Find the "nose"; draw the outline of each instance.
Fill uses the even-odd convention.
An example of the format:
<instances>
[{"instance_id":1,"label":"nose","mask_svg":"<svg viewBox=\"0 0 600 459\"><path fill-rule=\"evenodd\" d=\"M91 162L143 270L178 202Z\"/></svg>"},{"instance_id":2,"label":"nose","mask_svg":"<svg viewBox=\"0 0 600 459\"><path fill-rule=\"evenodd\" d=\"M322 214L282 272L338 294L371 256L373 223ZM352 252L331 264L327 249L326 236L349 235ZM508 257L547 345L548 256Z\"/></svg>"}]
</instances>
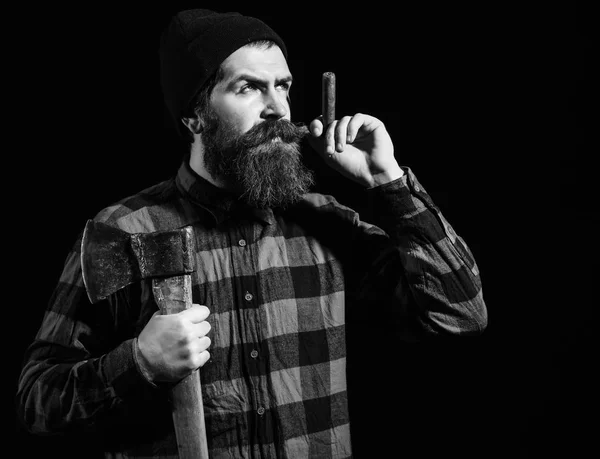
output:
<instances>
[{"instance_id":1,"label":"nose","mask_svg":"<svg viewBox=\"0 0 600 459\"><path fill-rule=\"evenodd\" d=\"M289 111L289 106L287 100L287 94L282 94L275 90L271 90L265 94L265 104L263 112L263 118L267 119L270 118L280 119L286 117Z\"/></svg>"}]
</instances>

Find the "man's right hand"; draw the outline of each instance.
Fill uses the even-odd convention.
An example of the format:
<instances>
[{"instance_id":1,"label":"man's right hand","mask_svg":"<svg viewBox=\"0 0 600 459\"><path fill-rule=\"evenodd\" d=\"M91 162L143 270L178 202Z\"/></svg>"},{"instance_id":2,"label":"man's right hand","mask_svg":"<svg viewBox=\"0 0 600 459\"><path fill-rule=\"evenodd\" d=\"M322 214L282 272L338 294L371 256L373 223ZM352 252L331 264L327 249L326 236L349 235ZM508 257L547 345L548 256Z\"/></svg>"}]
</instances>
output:
<instances>
[{"instance_id":1,"label":"man's right hand","mask_svg":"<svg viewBox=\"0 0 600 459\"><path fill-rule=\"evenodd\" d=\"M210 356L207 350L211 342L207 334L212 329L206 319L210 313L209 309L204 305L193 304L192 307L176 314L162 315L158 311L153 315L138 337L139 361L143 372L152 382L177 382L207 362Z\"/></svg>"}]
</instances>

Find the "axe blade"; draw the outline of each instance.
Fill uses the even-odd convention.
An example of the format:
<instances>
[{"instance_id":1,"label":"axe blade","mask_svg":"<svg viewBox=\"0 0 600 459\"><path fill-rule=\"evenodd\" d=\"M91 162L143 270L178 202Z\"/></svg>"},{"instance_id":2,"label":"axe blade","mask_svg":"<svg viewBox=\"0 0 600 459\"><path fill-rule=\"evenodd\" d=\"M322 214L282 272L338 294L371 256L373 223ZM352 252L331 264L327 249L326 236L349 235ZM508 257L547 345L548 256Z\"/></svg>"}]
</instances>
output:
<instances>
[{"instance_id":1,"label":"axe blade","mask_svg":"<svg viewBox=\"0 0 600 459\"><path fill-rule=\"evenodd\" d=\"M81 246L81 263L83 280L90 302L96 303L132 283L147 278L162 278L188 274L194 271L192 256L193 233L191 227L147 233L129 233L101 222L88 220L84 229Z\"/></svg>"},{"instance_id":2,"label":"axe blade","mask_svg":"<svg viewBox=\"0 0 600 459\"><path fill-rule=\"evenodd\" d=\"M81 246L81 264L83 280L90 302L95 303L107 297L111 294L141 278L138 263L131 247L131 235L123 231L100 222L88 220L84 229Z\"/></svg>"}]
</instances>

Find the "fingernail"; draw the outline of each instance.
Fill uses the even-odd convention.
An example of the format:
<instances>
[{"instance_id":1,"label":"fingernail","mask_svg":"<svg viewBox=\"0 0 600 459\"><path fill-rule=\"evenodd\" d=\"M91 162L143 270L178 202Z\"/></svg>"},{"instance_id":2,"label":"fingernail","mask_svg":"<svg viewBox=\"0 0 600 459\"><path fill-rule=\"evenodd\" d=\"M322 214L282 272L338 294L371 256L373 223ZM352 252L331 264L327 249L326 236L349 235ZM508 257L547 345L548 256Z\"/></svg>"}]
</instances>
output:
<instances>
[{"instance_id":1,"label":"fingernail","mask_svg":"<svg viewBox=\"0 0 600 459\"><path fill-rule=\"evenodd\" d=\"M341 143L337 143L336 148L339 152L343 151L344 148L342 144Z\"/></svg>"}]
</instances>

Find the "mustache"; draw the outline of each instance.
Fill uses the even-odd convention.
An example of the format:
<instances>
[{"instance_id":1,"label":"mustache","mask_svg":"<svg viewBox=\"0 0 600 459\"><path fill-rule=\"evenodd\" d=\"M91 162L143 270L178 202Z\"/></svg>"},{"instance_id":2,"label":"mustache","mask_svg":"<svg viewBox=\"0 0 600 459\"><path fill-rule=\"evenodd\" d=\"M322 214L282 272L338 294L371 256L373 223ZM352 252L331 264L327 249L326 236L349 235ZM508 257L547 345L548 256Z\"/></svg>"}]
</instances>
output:
<instances>
[{"instance_id":1,"label":"mustache","mask_svg":"<svg viewBox=\"0 0 600 459\"><path fill-rule=\"evenodd\" d=\"M254 126L245 133L236 139L236 147L245 149L255 147L262 144L270 142L277 138L286 143L298 143L309 133L308 128L304 123L298 122L295 123L290 121L281 119L282 120L266 120Z\"/></svg>"}]
</instances>

